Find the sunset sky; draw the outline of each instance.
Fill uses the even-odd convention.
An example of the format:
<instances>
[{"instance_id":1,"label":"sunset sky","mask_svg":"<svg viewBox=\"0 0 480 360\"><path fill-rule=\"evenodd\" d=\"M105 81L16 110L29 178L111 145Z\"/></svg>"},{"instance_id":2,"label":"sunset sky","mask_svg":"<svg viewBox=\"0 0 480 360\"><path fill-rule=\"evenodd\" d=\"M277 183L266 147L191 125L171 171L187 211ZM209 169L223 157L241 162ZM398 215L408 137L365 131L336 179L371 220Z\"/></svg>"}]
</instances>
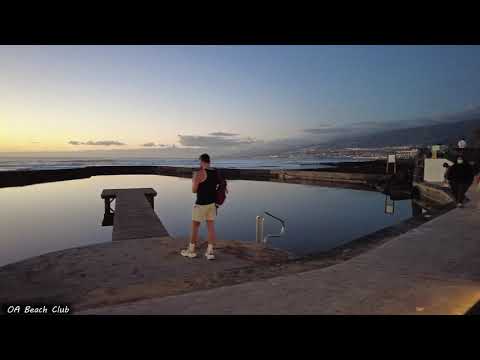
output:
<instances>
[{"instance_id":1,"label":"sunset sky","mask_svg":"<svg viewBox=\"0 0 480 360\"><path fill-rule=\"evenodd\" d=\"M111 149L159 149L189 147L219 148L264 146L278 142L288 144L321 142L342 134L346 128L362 131L396 127L435 119L476 108L480 105L480 46L0 46L0 152L33 152Z\"/></svg>"}]
</instances>

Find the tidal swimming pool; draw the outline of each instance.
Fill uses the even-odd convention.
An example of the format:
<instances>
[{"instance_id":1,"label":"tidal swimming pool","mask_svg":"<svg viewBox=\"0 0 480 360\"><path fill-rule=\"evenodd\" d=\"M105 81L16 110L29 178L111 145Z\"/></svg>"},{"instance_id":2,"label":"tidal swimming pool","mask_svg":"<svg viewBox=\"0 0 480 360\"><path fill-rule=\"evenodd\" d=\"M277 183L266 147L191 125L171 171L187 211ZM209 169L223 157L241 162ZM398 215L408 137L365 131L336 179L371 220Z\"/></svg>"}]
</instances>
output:
<instances>
[{"instance_id":1,"label":"tidal swimming pool","mask_svg":"<svg viewBox=\"0 0 480 360\"><path fill-rule=\"evenodd\" d=\"M111 241L112 227L102 227L104 205L100 195L104 188L121 188L152 187L159 193L155 199L155 210L171 236L187 238L190 230L192 205L196 197L191 192L191 179L151 175L121 175L116 176L98 176L87 179L74 180L0 189L0 266L34 256L63 249ZM302 255L329 250L359 237L400 222L412 216L411 200L396 201L394 214L385 214L385 195L375 192L286 183L238 180L231 180L229 184L229 193L225 204L219 208L217 223L217 236L221 239L230 240L255 241L255 219L265 211L286 220L286 233L283 237L270 239L268 245L290 251L298 255ZM265 216L264 233L280 233L280 224L272 218ZM201 237L206 238L206 229L202 224Z\"/></svg>"}]
</instances>

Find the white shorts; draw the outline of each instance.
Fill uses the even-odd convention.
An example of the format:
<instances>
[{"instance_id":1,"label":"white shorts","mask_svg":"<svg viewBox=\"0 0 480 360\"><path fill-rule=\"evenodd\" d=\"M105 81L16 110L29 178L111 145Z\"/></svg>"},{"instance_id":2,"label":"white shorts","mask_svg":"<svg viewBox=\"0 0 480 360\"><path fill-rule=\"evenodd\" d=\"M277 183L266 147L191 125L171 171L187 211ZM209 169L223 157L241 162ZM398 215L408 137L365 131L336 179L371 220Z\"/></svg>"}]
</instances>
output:
<instances>
[{"instance_id":1,"label":"white shorts","mask_svg":"<svg viewBox=\"0 0 480 360\"><path fill-rule=\"evenodd\" d=\"M215 220L216 216L216 207L215 203L210 203L212 204L204 205L193 204L192 216L192 220L198 222L211 221Z\"/></svg>"}]
</instances>

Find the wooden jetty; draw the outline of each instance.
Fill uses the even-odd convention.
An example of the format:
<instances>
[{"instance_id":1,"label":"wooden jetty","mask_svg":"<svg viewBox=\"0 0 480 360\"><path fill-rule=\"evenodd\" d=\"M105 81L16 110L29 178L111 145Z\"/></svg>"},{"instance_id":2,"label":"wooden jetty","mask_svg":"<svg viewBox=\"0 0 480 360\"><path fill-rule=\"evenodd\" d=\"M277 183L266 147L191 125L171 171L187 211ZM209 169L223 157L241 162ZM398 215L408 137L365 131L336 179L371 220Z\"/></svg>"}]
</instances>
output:
<instances>
[{"instance_id":1,"label":"wooden jetty","mask_svg":"<svg viewBox=\"0 0 480 360\"><path fill-rule=\"evenodd\" d=\"M104 225L107 221L105 219L113 219L113 225L112 240L122 240L161 237L170 236L154 210L154 198L157 194L155 190L151 188L132 188L130 189L106 189L102 191L101 197L105 202L105 212ZM115 198L115 210L111 210L111 203Z\"/></svg>"}]
</instances>

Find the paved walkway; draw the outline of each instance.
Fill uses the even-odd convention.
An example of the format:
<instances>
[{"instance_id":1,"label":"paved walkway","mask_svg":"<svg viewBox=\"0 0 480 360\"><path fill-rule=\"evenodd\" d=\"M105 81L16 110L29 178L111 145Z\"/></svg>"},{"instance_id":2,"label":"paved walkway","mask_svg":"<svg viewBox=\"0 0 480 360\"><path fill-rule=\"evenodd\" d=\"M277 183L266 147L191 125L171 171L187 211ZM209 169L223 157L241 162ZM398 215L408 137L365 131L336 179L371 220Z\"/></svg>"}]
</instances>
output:
<instances>
[{"instance_id":1,"label":"paved walkway","mask_svg":"<svg viewBox=\"0 0 480 360\"><path fill-rule=\"evenodd\" d=\"M368 252L343 263L326 268L259 281L166 297L95 309L83 313L90 314L465 314L480 298L480 193L471 189L467 195L471 200L465 208L455 209Z\"/></svg>"}]
</instances>

